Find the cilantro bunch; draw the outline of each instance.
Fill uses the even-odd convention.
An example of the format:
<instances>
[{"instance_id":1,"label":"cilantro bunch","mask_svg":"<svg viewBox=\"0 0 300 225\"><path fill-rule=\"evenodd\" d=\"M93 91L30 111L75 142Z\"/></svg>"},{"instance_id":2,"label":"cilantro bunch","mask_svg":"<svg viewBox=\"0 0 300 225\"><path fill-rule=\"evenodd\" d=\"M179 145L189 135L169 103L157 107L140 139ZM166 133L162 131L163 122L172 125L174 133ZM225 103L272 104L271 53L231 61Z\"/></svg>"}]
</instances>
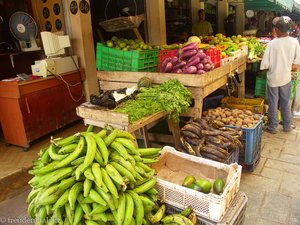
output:
<instances>
[{"instance_id":1,"label":"cilantro bunch","mask_svg":"<svg viewBox=\"0 0 300 225\"><path fill-rule=\"evenodd\" d=\"M143 118L151 115L157 112L163 111L168 113L178 123L180 114L187 111L190 105L191 101L191 92L185 87L176 79L171 80L167 81L160 85L155 86L150 88L141 88L139 93L134 100L129 100L119 105L114 111L128 114L131 124Z\"/></svg>"}]
</instances>

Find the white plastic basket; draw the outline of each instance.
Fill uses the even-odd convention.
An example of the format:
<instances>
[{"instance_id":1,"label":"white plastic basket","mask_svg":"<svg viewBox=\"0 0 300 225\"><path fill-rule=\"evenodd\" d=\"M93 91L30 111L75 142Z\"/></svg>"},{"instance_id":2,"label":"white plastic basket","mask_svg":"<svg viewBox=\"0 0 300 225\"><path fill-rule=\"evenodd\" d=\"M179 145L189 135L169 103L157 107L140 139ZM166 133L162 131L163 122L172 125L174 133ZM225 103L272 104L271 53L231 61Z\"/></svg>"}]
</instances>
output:
<instances>
[{"instance_id":1,"label":"white plastic basket","mask_svg":"<svg viewBox=\"0 0 300 225\"><path fill-rule=\"evenodd\" d=\"M216 222L221 221L227 208L229 207L231 202L235 197L239 190L242 167L236 163L228 165L207 159L196 157L176 151L173 147L165 146L162 151L161 158L166 154L172 154L170 155L166 155L167 159L172 158L171 155L185 159L188 162L193 162L200 165L205 166L206 170L210 168L215 179L218 175L216 171L221 171L227 174L224 191L221 195L210 193L207 194L193 190L163 179L159 177L160 171L156 168L160 162L152 165L158 171L156 187L158 191L159 197L163 199L169 205L182 209L186 208L187 206L191 206L195 211L198 216L204 217ZM184 170L179 172L177 176L183 175ZM169 180L172 180L171 170L170 172ZM182 182L184 178L182 177Z\"/></svg>"}]
</instances>

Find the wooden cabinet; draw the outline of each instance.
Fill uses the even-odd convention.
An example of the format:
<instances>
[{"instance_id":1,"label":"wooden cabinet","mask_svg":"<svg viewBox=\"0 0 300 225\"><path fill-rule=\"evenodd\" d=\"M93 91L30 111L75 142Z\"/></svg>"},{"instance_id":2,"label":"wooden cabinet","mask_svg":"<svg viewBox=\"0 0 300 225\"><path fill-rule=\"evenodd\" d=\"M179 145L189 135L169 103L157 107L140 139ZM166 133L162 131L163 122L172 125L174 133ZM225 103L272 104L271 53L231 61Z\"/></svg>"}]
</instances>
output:
<instances>
[{"instance_id":1,"label":"wooden cabinet","mask_svg":"<svg viewBox=\"0 0 300 225\"><path fill-rule=\"evenodd\" d=\"M83 75L83 71L76 71L61 75L62 79L57 77L52 77L42 78L35 80L23 82L0 82L0 116L3 133L6 143L20 146L28 148L30 142L40 137L58 129L81 118L79 118L76 113L76 107L85 101L83 93L83 86L82 81Z\"/></svg>"}]
</instances>

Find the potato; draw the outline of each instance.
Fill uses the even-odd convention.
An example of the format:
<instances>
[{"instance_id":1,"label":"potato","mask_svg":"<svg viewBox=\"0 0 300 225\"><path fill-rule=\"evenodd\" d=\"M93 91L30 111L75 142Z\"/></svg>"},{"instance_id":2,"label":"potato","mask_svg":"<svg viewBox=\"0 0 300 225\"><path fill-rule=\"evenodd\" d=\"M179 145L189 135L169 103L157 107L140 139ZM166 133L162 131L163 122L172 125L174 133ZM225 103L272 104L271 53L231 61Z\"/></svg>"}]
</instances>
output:
<instances>
[{"instance_id":1,"label":"potato","mask_svg":"<svg viewBox=\"0 0 300 225\"><path fill-rule=\"evenodd\" d=\"M252 115L252 112L249 110L244 110L244 113L248 115Z\"/></svg>"}]
</instances>

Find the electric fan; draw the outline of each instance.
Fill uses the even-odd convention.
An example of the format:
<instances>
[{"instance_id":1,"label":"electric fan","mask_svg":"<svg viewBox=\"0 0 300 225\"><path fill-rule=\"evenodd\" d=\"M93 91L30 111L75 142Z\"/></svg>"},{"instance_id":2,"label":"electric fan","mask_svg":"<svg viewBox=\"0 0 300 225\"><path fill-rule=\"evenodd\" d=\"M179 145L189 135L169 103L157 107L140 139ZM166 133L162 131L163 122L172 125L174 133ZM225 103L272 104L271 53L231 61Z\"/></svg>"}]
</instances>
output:
<instances>
[{"instance_id":1,"label":"electric fan","mask_svg":"<svg viewBox=\"0 0 300 225\"><path fill-rule=\"evenodd\" d=\"M9 27L14 37L18 40L19 40L20 46L22 51L33 51L38 50L41 48L37 46L35 38L36 38L38 30L37 25L33 18L28 14L24 12L15 12L10 18L9 23Z\"/></svg>"}]
</instances>

